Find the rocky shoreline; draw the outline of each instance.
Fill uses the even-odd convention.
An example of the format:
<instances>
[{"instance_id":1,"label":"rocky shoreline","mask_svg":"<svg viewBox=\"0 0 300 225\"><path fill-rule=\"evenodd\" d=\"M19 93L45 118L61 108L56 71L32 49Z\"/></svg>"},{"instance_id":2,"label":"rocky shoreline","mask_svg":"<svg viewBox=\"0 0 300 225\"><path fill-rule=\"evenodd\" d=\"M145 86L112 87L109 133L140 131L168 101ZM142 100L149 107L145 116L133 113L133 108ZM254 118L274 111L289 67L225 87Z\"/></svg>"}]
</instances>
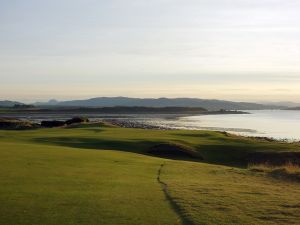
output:
<instances>
[{"instance_id":1,"label":"rocky shoreline","mask_svg":"<svg viewBox=\"0 0 300 225\"><path fill-rule=\"evenodd\" d=\"M124 120L116 119L106 119L101 121L108 123L109 123L113 125L125 128L131 128L146 129L163 130L175 130L175 128L167 128L167 127L151 125L135 121Z\"/></svg>"}]
</instances>

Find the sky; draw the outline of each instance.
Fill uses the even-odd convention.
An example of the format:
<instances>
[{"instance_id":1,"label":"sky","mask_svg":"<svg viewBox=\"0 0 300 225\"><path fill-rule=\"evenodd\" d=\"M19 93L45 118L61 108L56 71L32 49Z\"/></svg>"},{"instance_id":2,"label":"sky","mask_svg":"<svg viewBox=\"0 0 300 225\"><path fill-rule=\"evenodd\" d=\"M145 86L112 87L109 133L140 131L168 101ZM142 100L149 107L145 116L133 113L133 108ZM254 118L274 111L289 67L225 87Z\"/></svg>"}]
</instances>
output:
<instances>
[{"instance_id":1,"label":"sky","mask_svg":"<svg viewBox=\"0 0 300 225\"><path fill-rule=\"evenodd\" d=\"M300 102L300 0L116 0L0 0L0 100L7 99L29 102L53 99L66 100L105 96L156 97L190 97L244 101L291 101Z\"/></svg>"}]
</instances>

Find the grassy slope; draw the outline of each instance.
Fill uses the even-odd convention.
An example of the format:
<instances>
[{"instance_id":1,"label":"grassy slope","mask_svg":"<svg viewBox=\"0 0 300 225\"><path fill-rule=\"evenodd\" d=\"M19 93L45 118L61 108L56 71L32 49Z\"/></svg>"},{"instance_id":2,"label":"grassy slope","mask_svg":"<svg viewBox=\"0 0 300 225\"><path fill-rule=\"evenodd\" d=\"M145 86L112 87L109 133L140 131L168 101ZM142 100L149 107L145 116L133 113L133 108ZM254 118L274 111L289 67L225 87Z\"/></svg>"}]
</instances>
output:
<instances>
[{"instance_id":1,"label":"grassy slope","mask_svg":"<svg viewBox=\"0 0 300 225\"><path fill-rule=\"evenodd\" d=\"M288 183L270 178L242 169L193 162L175 161L142 155L148 147L158 142L169 141L193 146L203 155L207 162L231 165L242 165L241 160L247 153L260 150L269 151L300 151L299 145L281 144L236 137L228 137L220 133L204 131L166 131L144 130L102 127L86 127L78 129L46 129L27 131L0 131L0 224L10 225L25 224L115 224L178 224L180 214L195 224L283 224L291 224L300 219L300 188L298 183ZM158 169L162 163L166 163L162 170L161 179L167 186L168 192L181 211L176 213L165 198L161 185L156 180Z\"/></svg>"},{"instance_id":2,"label":"grassy slope","mask_svg":"<svg viewBox=\"0 0 300 225\"><path fill-rule=\"evenodd\" d=\"M177 224L178 218L166 201L159 185L156 179L156 175L160 160L135 154L109 151L75 150L70 148L9 143L1 142L1 152L0 163L1 167L0 174L0 224L10 225L25 224L31 225L64 224L85 224L89 225L96 224L116 225L121 224L135 225L144 224Z\"/></svg>"},{"instance_id":3,"label":"grassy slope","mask_svg":"<svg viewBox=\"0 0 300 225\"><path fill-rule=\"evenodd\" d=\"M220 224L224 225L241 224L263 225L264 224L272 225L279 224L299 224L300 214L300 187L299 183L287 182L266 177L262 174L258 174L245 170L234 168L198 163L182 162L180 168L177 162L169 162L165 164L161 179L168 184L168 188L171 196L175 199L176 204L181 208L183 214L190 219L196 224L211 225Z\"/></svg>"},{"instance_id":4,"label":"grassy slope","mask_svg":"<svg viewBox=\"0 0 300 225\"><path fill-rule=\"evenodd\" d=\"M237 165L242 166L246 164L243 160L248 153L259 151L300 151L300 144L290 144L270 142L261 140L253 140L236 136L227 136L219 132L207 131L181 131L175 130L167 131L130 129L106 127L99 128L91 126L86 127L74 129L43 129L27 131L0 131L0 137L8 141L20 141L30 143L62 146L75 148L96 149L105 149L139 153L144 153L149 147L161 142L170 142L192 146L204 157L205 162L229 165Z\"/></svg>"}]
</instances>

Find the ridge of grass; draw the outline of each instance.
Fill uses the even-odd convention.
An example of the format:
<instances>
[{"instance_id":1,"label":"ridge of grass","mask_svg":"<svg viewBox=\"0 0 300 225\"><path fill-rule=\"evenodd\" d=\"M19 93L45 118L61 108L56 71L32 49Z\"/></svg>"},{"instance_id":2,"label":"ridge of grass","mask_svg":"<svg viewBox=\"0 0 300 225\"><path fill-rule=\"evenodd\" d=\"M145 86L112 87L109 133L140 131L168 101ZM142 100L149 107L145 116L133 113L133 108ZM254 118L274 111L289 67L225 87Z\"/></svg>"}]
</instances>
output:
<instances>
[{"instance_id":1,"label":"ridge of grass","mask_svg":"<svg viewBox=\"0 0 300 225\"><path fill-rule=\"evenodd\" d=\"M76 128L59 128L18 131L0 131L0 135L3 141L23 141L27 143L62 146L83 149L95 149L93 150L107 149L121 151L125 151L143 154L147 154L148 149L158 144L162 144L169 143L186 146L196 151L204 158L204 162L218 164L243 167L247 168L249 154L257 152L300 152L300 143L283 143L271 142L264 140L254 140L249 138L233 136L229 136L221 132L207 131L164 130L150 130L126 128L112 127L101 124L83 124Z\"/></svg>"}]
</instances>

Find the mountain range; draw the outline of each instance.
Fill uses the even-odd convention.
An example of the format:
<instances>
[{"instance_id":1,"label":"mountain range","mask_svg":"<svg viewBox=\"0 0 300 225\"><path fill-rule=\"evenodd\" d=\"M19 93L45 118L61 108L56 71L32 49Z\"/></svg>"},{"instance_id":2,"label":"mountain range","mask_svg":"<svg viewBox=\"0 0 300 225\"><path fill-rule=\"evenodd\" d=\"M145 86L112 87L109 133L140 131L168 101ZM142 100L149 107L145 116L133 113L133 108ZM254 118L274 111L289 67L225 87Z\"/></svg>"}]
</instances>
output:
<instances>
[{"instance_id":1,"label":"mountain range","mask_svg":"<svg viewBox=\"0 0 300 225\"><path fill-rule=\"evenodd\" d=\"M133 106L148 107L202 107L208 110L218 110L222 109L229 110L252 110L275 109L282 109L298 107L300 106L299 104L292 102L263 102L259 103L243 102L238 102L222 100L210 99L186 98L140 98L118 97L96 97L98 98L93 98L82 100L59 101L52 99L46 102L39 102L33 103L34 106L41 107L104 107L125 106L129 107ZM0 107L12 107L15 105L20 105L25 104L17 101L16 101L2 100L4 101L0 101Z\"/></svg>"},{"instance_id":2,"label":"mountain range","mask_svg":"<svg viewBox=\"0 0 300 225\"><path fill-rule=\"evenodd\" d=\"M83 100L79 100L63 101L51 100L47 102L38 102L33 105L40 106L53 106L76 107L102 107L125 106L160 107L202 107L209 110L218 110L222 109L229 110L250 110L273 109L280 109L285 108L285 106L273 105L262 104L246 102L237 102L221 100L209 99L187 98L139 98L117 97L100 97Z\"/></svg>"},{"instance_id":3,"label":"mountain range","mask_svg":"<svg viewBox=\"0 0 300 225\"><path fill-rule=\"evenodd\" d=\"M12 107L16 105L22 105L23 103L15 101L3 100L4 101L0 101L0 107Z\"/></svg>"},{"instance_id":4,"label":"mountain range","mask_svg":"<svg viewBox=\"0 0 300 225\"><path fill-rule=\"evenodd\" d=\"M278 106L293 107L300 107L300 103L293 102L289 101L281 101L277 102L271 101L261 101L263 102L258 102L259 104L270 105Z\"/></svg>"}]
</instances>

